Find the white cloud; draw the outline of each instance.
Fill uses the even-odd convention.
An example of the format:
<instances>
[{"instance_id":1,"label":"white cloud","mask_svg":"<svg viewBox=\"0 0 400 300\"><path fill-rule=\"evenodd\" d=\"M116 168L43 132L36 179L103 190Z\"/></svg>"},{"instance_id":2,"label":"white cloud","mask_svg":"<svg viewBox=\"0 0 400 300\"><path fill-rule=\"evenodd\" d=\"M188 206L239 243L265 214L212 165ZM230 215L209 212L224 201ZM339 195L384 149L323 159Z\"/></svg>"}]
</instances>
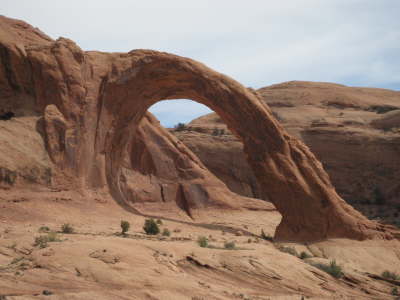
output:
<instances>
[{"instance_id":1,"label":"white cloud","mask_svg":"<svg viewBox=\"0 0 400 300\"><path fill-rule=\"evenodd\" d=\"M137 48L147 48L170 52L196 59L223 73L233 77L247 86L258 87L289 80L333 81L349 85L384 87L400 89L400 1L396 0L305 0L277 1L255 0L248 1L230 0L213 0L193 1L181 0L159 1L113 0L60 1L48 0L2 0L1 14L25 20L55 38L62 36L74 39L84 50L127 51ZM185 108L174 106L171 112L179 122L177 112L184 112Z\"/></svg>"}]
</instances>

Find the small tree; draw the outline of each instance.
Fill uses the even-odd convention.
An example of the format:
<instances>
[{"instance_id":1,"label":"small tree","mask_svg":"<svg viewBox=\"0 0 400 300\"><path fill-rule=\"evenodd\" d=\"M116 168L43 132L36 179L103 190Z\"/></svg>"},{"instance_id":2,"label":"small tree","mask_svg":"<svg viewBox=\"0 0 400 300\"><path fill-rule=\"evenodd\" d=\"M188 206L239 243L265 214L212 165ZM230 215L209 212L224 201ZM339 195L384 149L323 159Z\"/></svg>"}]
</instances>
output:
<instances>
[{"instance_id":1,"label":"small tree","mask_svg":"<svg viewBox=\"0 0 400 300\"><path fill-rule=\"evenodd\" d=\"M208 247L208 239L206 237L202 236L200 236L197 241L197 242L199 246L204 248Z\"/></svg>"},{"instance_id":2,"label":"small tree","mask_svg":"<svg viewBox=\"0 0 400 300\"><path fill-rule=\"evenodd\" d=\"M178 124L174 126L175 131L182 131L187 129L185 123L178 123Z\"/></svg>"},{"instance_id":3,"label":"small tree","mask_svg":"<svg viewBox=\"0 0 400 300\"><path fill-rule=\"evenodd\" d=\"M224 247L226 249L232 250L236 248L235 242L231 241L233 242L225 242Z\"/></svg>"},{"instance_id":4,"label":"small tree","mask_svg":"<svg viewBox=\"0 0 400 300\"><path fill-rule=\"evenodd\" d=\"M143 228L146 234L151 235L156 235L160 233L160 230L158 225L155 220L151 218L152 219L146 219Z\"/></svg>"},{"instance_id":5,"label":"small tree","mask_svg":"<svg viewBox=\"0 0 400 300\"><path fill-rule=\"evenodd\" d=\"M73 233L74 232L74 228L68 223L66 223L62 225L61 228L62 233L69 234Z\"/></svg>"},{"instance_id":6,"label":"small tree","mask_svg":"<svg viewBox=\"0 0 400 300\"><path fill-rule=\"evenodd\" d=\"M121 225L120 223L121 229L121 234L123 235L127 234L125 233L128 232L130 227L130 223L128 221L122 220L121 221Z\"/></svg>"}]
</instances>

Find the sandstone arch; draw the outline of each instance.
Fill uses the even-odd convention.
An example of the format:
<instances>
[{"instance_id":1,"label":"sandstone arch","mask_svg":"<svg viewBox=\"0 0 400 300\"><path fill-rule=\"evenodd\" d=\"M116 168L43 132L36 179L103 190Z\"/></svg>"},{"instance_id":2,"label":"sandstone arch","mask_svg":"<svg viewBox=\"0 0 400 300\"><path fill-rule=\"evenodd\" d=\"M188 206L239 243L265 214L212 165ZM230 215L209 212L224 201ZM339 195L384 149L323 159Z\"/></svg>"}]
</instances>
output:
<instances>
[{"instance_id":1,"label":"sandstone arch","mask_svg":"<svg viewBox=\"0 0 400 300\"><path fill-rule=\"evenodd\" d=\"M272 115L268 107L260 101L257 94L233 80L190 59L156 51L140 50L124 53L84 52L71 41L63 38L53 41L25 23L0 17L1 61L5 68L0 75L2 90L0 98L22 97L41 114L44 110L47 139L57 141L62 137L62 147L55 147L55 163L64 172L70 174L72 186L91 187L103 187L106 181L113 196L121 203L125 201L120 179L123 154L139 123L150 106L160 100L168 99L185 98L200 102L218 113L233 133L243 141L245 152L257 178L283 217L282 221L276 232L276 238L284 240L310 241L338 237L361 239L378 237L393 238L384 226L368 220L341 199L336 192L320 163L303 143L288 135Z\"/></svg>"},{"instance_id":2,"label":"sandstone arch","mask_svg":"<svg viewBox=\"0 0 400 300\"><path fill-rule=\"evenodd\" d=\"M377 234L380 225L369 221L345 202L338 196L327 175L319 162L304 144L287 134L272 115L268 107L263 105L256 94L228 77L218 73L195 61L170 54L140 50L130 52L123 60L127 68L121 69L119 73L109 77L104 92L104 106L110 115L117 116L113 119L112 134L106 144L112 145L107 151L107 173L109 183L117 197L123 197L119 192L118 172L124 144L129 140L132 130L140 121L149 106L161 100L166 99L187 98L202 103L218 113L231 130L243 141L245 153L258 179L284 218L276 231L277 238L288 240L316 240L331 237L346 237L360 239L371 237Z\"/></svg>"}]
</instances>

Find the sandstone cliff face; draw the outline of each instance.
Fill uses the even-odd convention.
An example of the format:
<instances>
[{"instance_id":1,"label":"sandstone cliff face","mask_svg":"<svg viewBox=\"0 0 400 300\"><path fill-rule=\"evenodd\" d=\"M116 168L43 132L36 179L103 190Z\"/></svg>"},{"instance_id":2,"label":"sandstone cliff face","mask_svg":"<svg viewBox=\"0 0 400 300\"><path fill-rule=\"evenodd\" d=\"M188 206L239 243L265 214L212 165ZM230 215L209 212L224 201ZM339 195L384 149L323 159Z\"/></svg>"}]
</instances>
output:
<instances>
[{"instance_id":1,"label":"sandstone cliff face","mask_svg":"<svg viewBox=\"0 0 400 300\"><path fill-rule=\"evenodd\" d=\"M400 102L400 92L381 89L365 88L355 88L329 83L301 82L288 82L263 88L258 91L262 96L264 102L270 106L274 114L289 132L304 141L322 162L339 194L351 204L374 203L378 200L397 206L400 202L399 186L400 146L399 122ZM194 151L208 168L228 185L230 189L243 195L259 198L258 188L249 189L248 186L258 186L250 167L246 164L242 148L239 143L215 114L210 114L192 121L188 126L189 130L173 133ZM213 136L214 128L225 131L223 135ZM242 163L237 164L231 161Z\"/></svg>"},{"instance_id":2,"label":"sandstone cliff face","mask_svg":"<svg viewBox=\"0 0 400 300\"><path fill-rule=\"evenodd\" d=\"M43 117L38 126L43 133L46 148L54 166L54 184L63 189L103 189L108 191L118 203L127 209L132 208L132 201L144 199L143 194L137 191L136 180L154 171L160 177L154 182L157 187L166 181L164 167L173 166L176 170L177 189L175 199L190 214L190 208L208 204L229 206L224 195L229 193L224 184L209 173L187 148L156 128L138 128L149 107L158 101L171 99L186 98L205 104L218 113L233 133L242 140L249 163L261 187L284 217L276 232L277 239L310 241L333 237L344 237L360 239L377 237L392 238L392 229L368 220L343 201L337 194L321 164L301 141L287 133L273 116L268 106L262 103L259 94L244 87L235 81L192 60L165 53L146 50L137 50L126 53L83 52L73 41L63 38L53 41L25 23L1 17L0 35L2 47L1 64L2 103ZM140 152L139 163L135 147L166 151L162 156L175 159L173 163L157 166L157 155L150 156ZM153 141L147 140L141 132L152 135Z\"/></svg>"}]
</instances>

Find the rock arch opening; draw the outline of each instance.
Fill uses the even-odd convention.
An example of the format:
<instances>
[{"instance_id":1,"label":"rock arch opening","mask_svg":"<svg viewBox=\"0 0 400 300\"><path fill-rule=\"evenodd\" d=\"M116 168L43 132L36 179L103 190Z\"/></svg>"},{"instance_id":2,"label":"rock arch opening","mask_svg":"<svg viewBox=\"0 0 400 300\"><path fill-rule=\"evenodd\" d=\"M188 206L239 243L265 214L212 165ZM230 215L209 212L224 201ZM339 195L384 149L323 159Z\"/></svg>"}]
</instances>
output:
<instances>
[{"instance_id":1,"label":"rock arch opening","mask_svg":"<svg viewBox=\"0 0 400 300\"><path fill-rule=\"evenodd\" d=\"M150 107L149 111L154 114L163 126L173 135L177 138L195 154L205 166L210 171L228 187L233 192L242 196L267 200L267 195L263 195L260 187L255 176L246 159L243 150L243 143L229 131L226 124L214 113L208 107L193 101L185 99L161 101Z\"/></svg>"}]
</instances>

